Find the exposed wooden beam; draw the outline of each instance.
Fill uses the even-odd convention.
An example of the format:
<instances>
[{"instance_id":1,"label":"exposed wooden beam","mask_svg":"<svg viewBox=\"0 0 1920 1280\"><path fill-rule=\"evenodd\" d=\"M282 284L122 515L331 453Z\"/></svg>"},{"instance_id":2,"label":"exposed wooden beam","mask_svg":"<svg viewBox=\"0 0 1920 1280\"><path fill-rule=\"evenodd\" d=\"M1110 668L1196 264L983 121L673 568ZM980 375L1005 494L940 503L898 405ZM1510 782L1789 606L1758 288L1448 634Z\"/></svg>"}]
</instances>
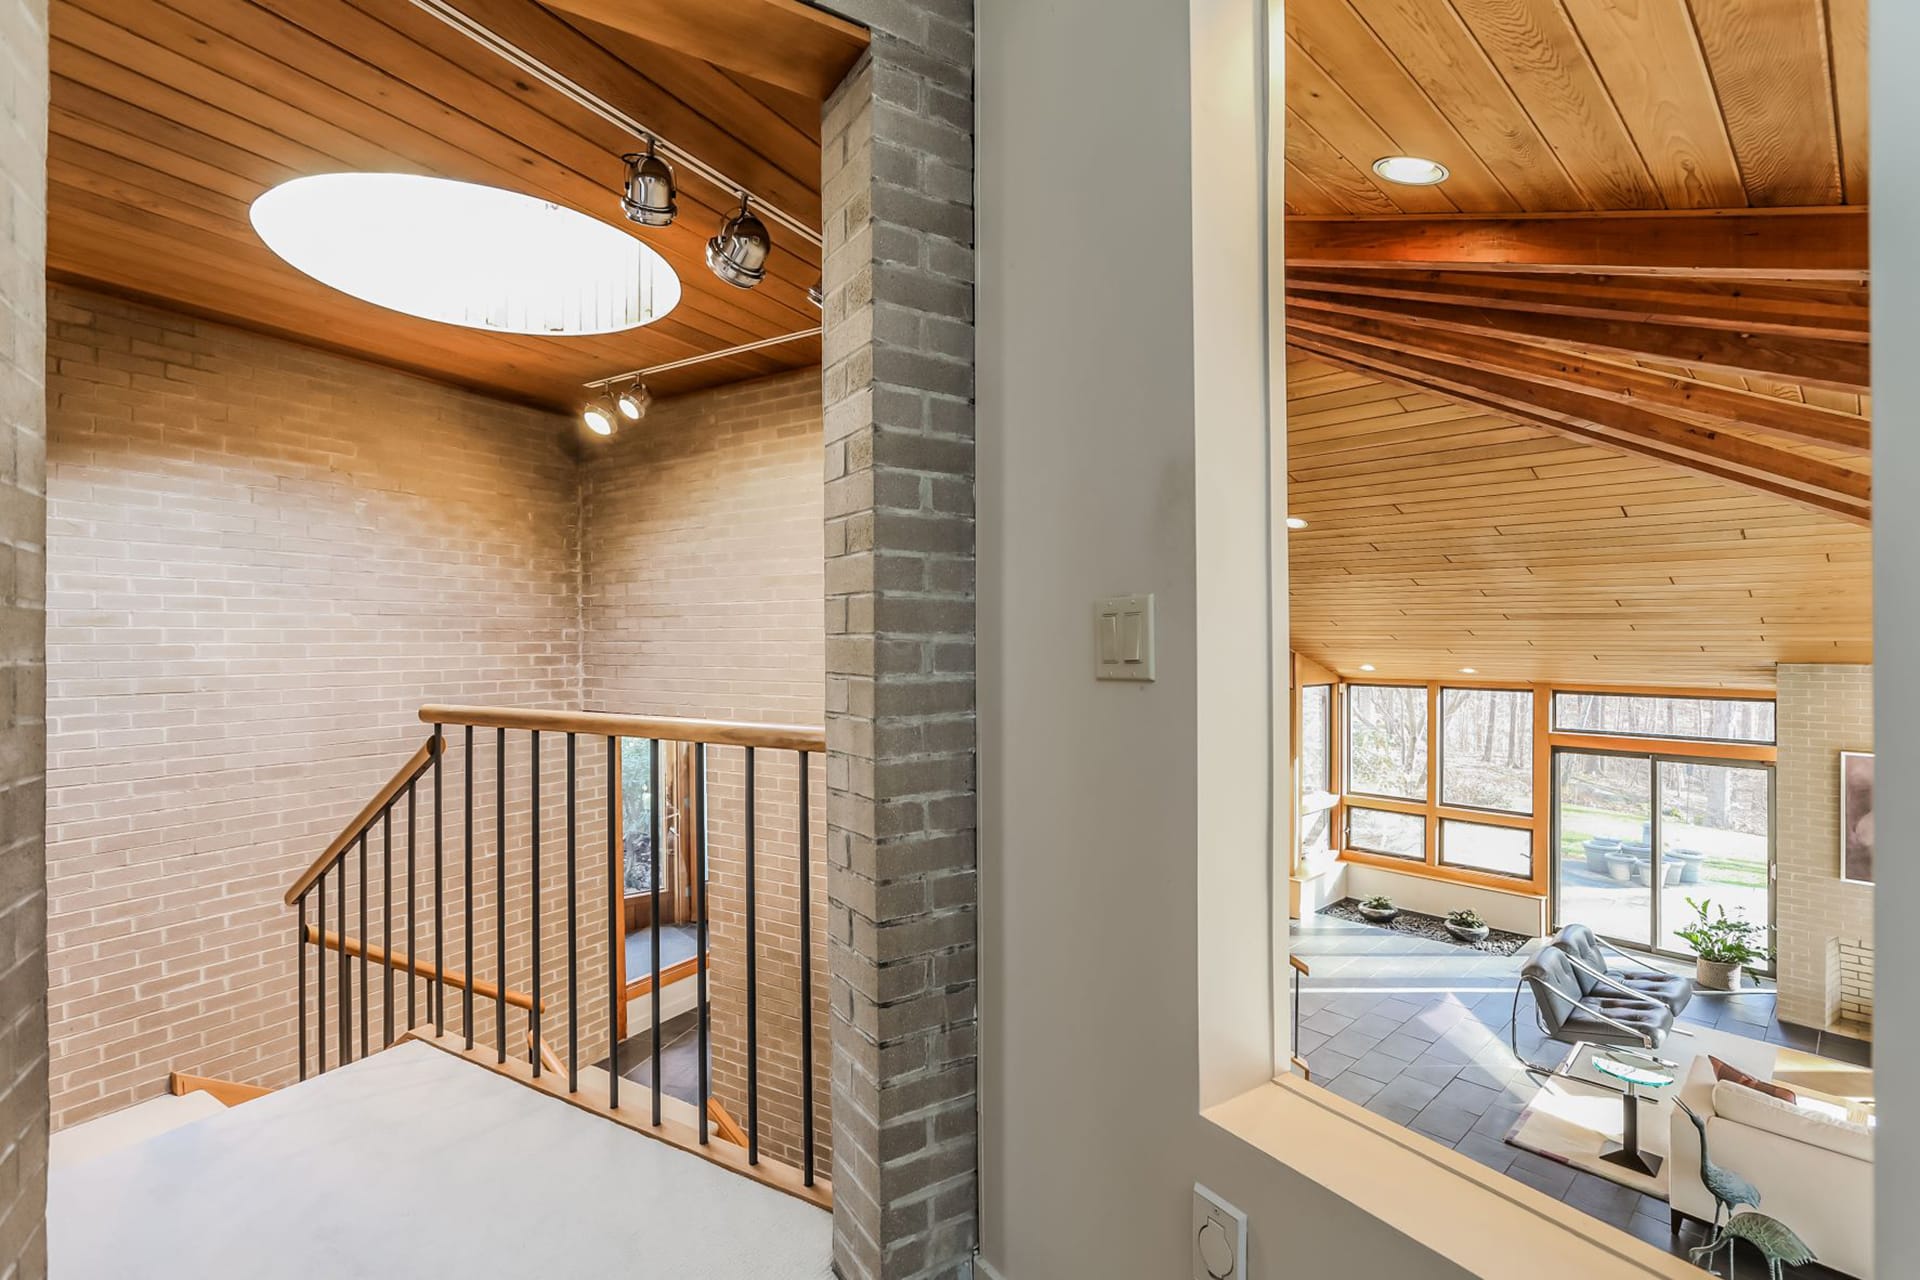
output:
<instances>
[{"instance_id":1,"label":"exposed wooden beam","mask_svg":"<svg viewBox=\"0 0 1920 1280\"><path fill-rule=\"evenodd\" d=\"M1868 274L1867 208L1855 206L1807 209L1537 215L1488 217L1475 215L1338 218L1292 217L1286 222L1286 258L1289 266L1459 268L1842 280L1857 280Z\"/></svg>"},{"instance_id":2,"label":"exposed wooden beam","mask_svg":"<svg viewBox=\"0 0 1920 1280\"><path fill-rule=\"evenodd\" d=\"M1685 378L1654 370L1502 339L1438 332L1384 320L1302 309L1291 314L1290 323L1300 328L1416 356L1431 355L1492 372L1509 374L1622 403L1684 414L1714 426L1733 426L1863 456L1871 452L1871 424L1863 417L1758 393Z\"/></svg>"},{"instance_id":3,"label":"exposed wooden beam","mask_svg":"<svg viewBox=\"0 0 1920 1280\"><path fill-rule=\"evenodd\" d=\"M1870 382L1870 351L1867 344L1732 330L1409 301L1392 301L1323 291L1317 286L1299 285L1287 289L1289 310L1309 310L1412 324L1446 333L1517 338L1571 348L1766 377L1853 392L1866 391Z\"/></svg>"},{"instance_id":4,"label":"exposed wooden beam","mask_svg":"<svg viewBox=\"0 0 1920 1280\"><path fill-rule=\"evenodd\" d=\"M867 46L868 34L862 27L797 0L545 0L551 7L671 48L760 81L824 102Z\"/></svg>"},{"instance_id":5,"label":"exposed wooden beam","mask_svg":"<svg viewBox=\"0 0 1920 1280\"><path fill-rule=\"evenodd\" d=\"M1856 523L1868 523L1870 512L1870 477L1862 473L1660 413L1433 358L1405 354L1290 326L1287 340L1295 347L1347 368L1387 378L1497 413L1507 418L1655 458L1777 496L1783 496Z\"/></svg>"},{"instance_id":6,"label":"exposed wooden beam","mask_svg":"<svg viewBox=\"0 0 1920 1280\"><path fill-rule=\"evenodd\" d=\"M1870 339L1870 293L1864 282L1808 285L1768 280L1716 280L1645 276L1503 271L1338 270L1288 266L1288 284L1352 296L1439 303L1647 323L1678 324L1859 342Z\"/></svg>"}]
</instances>

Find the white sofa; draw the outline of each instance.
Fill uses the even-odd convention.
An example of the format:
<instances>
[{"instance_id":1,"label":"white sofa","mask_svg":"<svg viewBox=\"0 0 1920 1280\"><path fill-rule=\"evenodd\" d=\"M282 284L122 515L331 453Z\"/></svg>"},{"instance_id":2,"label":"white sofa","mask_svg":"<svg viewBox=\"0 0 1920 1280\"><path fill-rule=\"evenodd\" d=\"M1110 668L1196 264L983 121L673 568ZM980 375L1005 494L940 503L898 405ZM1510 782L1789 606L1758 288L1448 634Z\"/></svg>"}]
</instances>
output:
<instances>
[{"instance_id":1,"label":"white sofa","mask_svg":"<svg viewBox=\"0 0 1920 1280\"><path fill-rule=\"evenodd\" d=\"M1802 1105L1787 1103L1751 1088L1717 1080L1705 1053L1696 1058L1677 1095L1705 1121L1709 1153L1714 1163L1749 1180L1762 1192L1760 1210L1782 1221L1804 1239L1823 1265L1861 1280L1873 1280L1873 1134L1871 1128L1842 1119L1838 1103L1799 1089ZM1670 1107L1669 1199L1673 1212L1705 1222L1712 1221L1716 1205L1700 1179L1700 1144L1697 1130L1678 1106Z\"/></svg>"}]
</instances>

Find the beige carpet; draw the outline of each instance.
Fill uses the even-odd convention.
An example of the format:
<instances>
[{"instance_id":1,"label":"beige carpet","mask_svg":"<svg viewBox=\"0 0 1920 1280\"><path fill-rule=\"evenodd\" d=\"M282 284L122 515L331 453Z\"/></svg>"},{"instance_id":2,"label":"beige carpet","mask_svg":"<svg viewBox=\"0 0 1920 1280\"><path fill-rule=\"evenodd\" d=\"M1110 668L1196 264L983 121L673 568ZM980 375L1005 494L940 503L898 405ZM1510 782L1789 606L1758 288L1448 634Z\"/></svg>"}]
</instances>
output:
<instances>
[{"instance_id":1,"label":"beige carpet","mask_svg":"<svg viewBox=\"0 0 1920 1280\"><path fill-rule=\"evenodd\" d=\"M1641 1092L1639 1123L1641 1150L1661 1159L1661 1169L1650 1177L1600 1159L1605 1148L1621 1141L1623 1109L1619 1092L1599 1083L1591 1067L1592 1049L1571 1049L1558 1075L1547 1081L1531 1101L1505 1140L1510 1144L1661 1199L1668 1197L1665 1162L1668 1152L1672 1098L1696 1057L1709 1054L1764 1079L1771 1076L1779 1046L1710 1028L1695 1028L1691 1036L1673 1035L1657 1054L1678 1064L1673 1085Z\"/></svg>"}]
</instances>

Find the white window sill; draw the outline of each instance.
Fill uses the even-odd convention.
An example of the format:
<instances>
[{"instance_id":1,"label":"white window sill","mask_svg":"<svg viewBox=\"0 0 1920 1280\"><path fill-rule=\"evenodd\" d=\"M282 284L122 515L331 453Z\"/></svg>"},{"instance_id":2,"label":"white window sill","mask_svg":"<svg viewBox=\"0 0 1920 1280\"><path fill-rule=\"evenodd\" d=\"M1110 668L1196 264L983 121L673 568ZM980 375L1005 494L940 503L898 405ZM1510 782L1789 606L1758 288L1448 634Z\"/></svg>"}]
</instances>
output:
<instances>
[{"instance_id":1,"label":"white window sill","mask_svg":"<svg viewBox=\"0 0 1920 1280\"><path fill-rule=\"evenodd\" d=\"M1584 1280L1699 1280L1702 1273L1688 1263L1322 1089L1288 1075L1204 1111L1205 1118L1483 1280L1536 1280L1543 1275L1577 1276Z\"/></svg>"}]
</instances>

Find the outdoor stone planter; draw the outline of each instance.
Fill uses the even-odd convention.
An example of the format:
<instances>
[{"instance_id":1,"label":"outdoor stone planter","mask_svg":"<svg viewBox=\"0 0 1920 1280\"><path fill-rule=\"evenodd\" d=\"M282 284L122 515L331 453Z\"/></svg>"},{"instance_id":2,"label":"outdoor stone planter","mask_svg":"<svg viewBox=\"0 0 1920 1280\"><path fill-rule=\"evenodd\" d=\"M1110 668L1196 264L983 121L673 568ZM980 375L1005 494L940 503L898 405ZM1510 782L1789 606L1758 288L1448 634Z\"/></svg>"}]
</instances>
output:
<instances>
[{"instance_id":1,"label":"outdoor stone planter","mask_svg":"<svg viewBox=\"0 0 1920 1280\"><path fill-rule=\"evenodd\" d=\"M1737 991L1743 988L1743 966L1737 963L1719 963L1697 958L1696 963L1696 984L1703 989L1723 991Z\"/></svg>"},{"instance_id":2,"label":"outdoor stone planter","mask_svg":"<svg viewBox=\"0 0 1920 1280\"><path fill-rule=\"evenodd\" d=\"M1476 927L1467 927L1458 925L1446 920L1445 927L1455 938L1468 943L1478 943L1485 940L1489 936L1490 926L1483 924Z\"/></svg>"},{"instance_id":3,"label":"outdoor stone planter","mask_svg":"<svg viewBox=\"0 0 1920 1280\"><path fill-rule=\"evenodd\" d=\"M1609 876L1608 858L1618 854L1622 843L1617 839L1602 837L1597 837L1586 840L1583 847L1588 871L1599 876Z\"/></svg>"},{"instance_id":4,"label":"outdoor stone planter","mask_svg":"<svg viewBox=\"0 0 1920 1280\"><path fill-rule=\"evenodd\" d=\"M1625 853L1611 853L1606 856L1605 861L1606 874L1614 881L1624 883L1633 878L1636 861Z\"/></svg>"},{"instance_id":5,"label":"outdoor stone planter","mask_svg":"<svg viewBox=\"0 0 1920 1280\"><path fill-rule=\"evenodd\" d=\"M1706 855L1697 851L1681 849L1673 851L1666 856L1681 867L1679 884L1697 885L1701 882L1701 868L1706 859Z\"/></svg>"}]
</instances>

